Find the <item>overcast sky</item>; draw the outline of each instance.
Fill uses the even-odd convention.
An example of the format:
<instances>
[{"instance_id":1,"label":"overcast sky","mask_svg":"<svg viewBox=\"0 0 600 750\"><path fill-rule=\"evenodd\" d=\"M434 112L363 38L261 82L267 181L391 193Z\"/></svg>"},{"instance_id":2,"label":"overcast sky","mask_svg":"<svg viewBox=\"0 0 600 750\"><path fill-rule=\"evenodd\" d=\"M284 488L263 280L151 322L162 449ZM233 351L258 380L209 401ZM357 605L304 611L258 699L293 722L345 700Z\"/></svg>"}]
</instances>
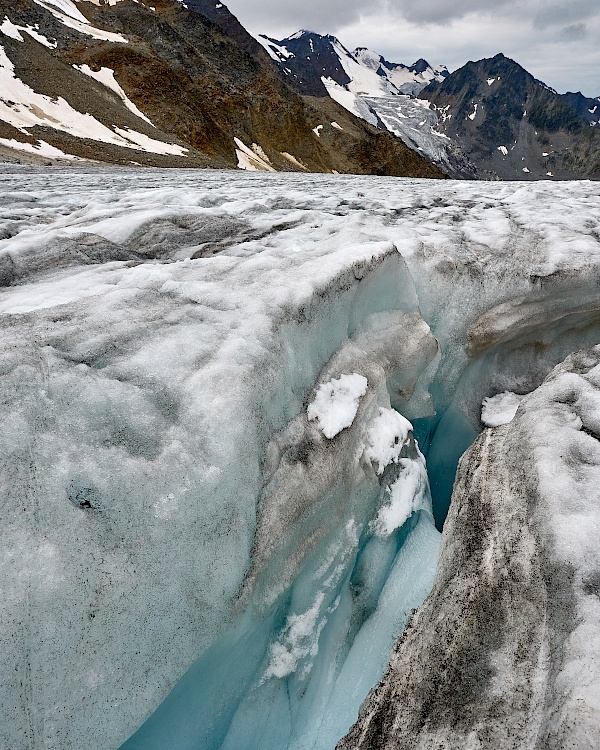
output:
<instances>
[{"instance_id":1,"label":"overcast sky","mask_svg":"<svg viewBox=\"0 0 600 750\"><path fill-rule=\"evenodd\" d=\"M421 56L433 64L444 63L453 71L469 60L476 60L502 52L515 60L537 77L560 92L581 90L586 96L600 96L600 0L568 0L564 3L553 0L229 0L226 4L249 31L282 39L301 28L336 35L349 50L359 46L369 47L393 62L412 63Z\"/></svg>"}]
</instances>

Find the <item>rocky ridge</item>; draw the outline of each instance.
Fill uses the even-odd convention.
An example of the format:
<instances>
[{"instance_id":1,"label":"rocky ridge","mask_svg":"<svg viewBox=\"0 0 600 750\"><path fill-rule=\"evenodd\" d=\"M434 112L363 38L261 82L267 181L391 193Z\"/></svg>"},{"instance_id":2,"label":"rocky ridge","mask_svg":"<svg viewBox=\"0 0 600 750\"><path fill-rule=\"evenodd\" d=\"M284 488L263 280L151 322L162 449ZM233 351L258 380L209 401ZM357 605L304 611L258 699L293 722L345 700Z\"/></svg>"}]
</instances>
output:
<instances>
[{"instance_id":1,"label":"rocky ridge","mask_svg":"<svg viewBox=\"0 0 600 750\"><path fill-rule=\"evenodd\" d=\"M440 171L392 137L351 116L342 107L317 107L291 90L279 70L226 9L213 22L204 3L191 8L173 0L160 0L153 4L128 0L107 4L21 0L13 4L0 3L3 90L7 91L0 107L0 149L5 158L24 161L69 163L82 159L127 165L198 167L241 167L269 171L349 172L440 177Z\"/></svg>"},{"instance_id":2,"label":"rocky ridge","mask_svg":"<svg viewBox=\"0 0 600 750\"><path fill-rule=\"evenodd\" d=\"M504 179L525 179L556 178L562 179L595 178L600 177L600 109L596 110L597 102L577 94L561 95L535 78L513 60L500 54L492 58L468 63L440 83L431 83L421 94L432 106L439 118L439 128L456 143L471 161L476 164L481 176Z\"/></svg>"}]
</instances>

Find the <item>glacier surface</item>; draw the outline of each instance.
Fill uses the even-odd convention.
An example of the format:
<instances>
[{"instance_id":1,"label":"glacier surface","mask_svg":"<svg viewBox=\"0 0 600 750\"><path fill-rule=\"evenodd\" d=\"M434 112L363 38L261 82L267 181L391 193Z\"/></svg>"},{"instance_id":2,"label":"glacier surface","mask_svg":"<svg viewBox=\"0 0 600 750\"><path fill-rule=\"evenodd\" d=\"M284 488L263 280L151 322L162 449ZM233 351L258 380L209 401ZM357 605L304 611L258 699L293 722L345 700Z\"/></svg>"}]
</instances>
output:
<instances>
[{"instance_id":1,"label":"glacier surface","mask_svg":"<svg viewBox=\"0 0 600 750\"><path fill-rule=\"evenodd\" d=\"M3 518L0 577L5 603L0 635L2 667L0 743L12 748L206 748L332 748L356 718L359 705L385 668L392 642L433 584L442 525L459 456L481 430L481 403L499 393L530 393L566 354L600 337L600 261L598 185L592 183L512 184L441 182L371 177L140 171L30 170L0 173L0 323L2 327L0 461Z\"/></svg>"},{"instance_id":2,"label":"glacier surface","mask_svg":"<svg viewBox=\"0 0 600 750\"><path fill-rule=\"evenodd\" d=\"M454 750L493 748L500 750L565 750L569 748L592 750L600 745L600 661L599 602L600 558L597 541L600 451L600 345L573 353L552 371L541 386L523 398L512 421L484 431L461 459L433 591L396 644L386 674L361 707L360 718L348 736L338 744L338 750L428 750L436 746Z\"/></svg>"}]
</instances>

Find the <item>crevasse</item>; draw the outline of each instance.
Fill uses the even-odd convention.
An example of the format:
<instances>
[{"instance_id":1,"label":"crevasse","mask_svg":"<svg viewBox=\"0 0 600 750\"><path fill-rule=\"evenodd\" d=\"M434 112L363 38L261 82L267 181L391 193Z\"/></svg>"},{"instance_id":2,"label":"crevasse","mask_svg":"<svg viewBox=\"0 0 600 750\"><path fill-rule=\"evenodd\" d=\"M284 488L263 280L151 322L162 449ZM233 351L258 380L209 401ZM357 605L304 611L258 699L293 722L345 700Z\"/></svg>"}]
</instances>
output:
<instances>
[{"instance_id":1,"label":"crevasse","mask_svg":"<svg viewBox=\"0 0 600 750\"><path fill-rule=\"evenodd\" d=\"M429 511L429 489L419 450L426 456L436 526L443 522L457 457L479 431L481 400L501 392L527 393L570 351L598 340L598 200L588 183L521 186L335 177L284 176L154 173L76 174L57 174L12 176L3 198L13 211L0 220L0 319L4 344L0 351L0 460L3 508L1 579L8 592L0 634L4 720L0 726L0 745L58 750L156 743L168 747L333 747L388 656L389 644L429 589L439 538Z\"/></svg>"}]
</instances>

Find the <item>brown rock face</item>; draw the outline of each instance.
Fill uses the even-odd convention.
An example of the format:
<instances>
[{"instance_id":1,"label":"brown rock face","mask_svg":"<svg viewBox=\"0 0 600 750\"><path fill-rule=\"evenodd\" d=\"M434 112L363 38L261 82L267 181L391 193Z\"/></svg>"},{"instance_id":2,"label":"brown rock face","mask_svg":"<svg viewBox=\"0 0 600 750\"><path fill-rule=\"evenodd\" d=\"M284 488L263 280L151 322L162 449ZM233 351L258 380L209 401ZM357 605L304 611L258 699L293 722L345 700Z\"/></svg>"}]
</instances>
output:
<instances>
[{"instance_id":1,"label":"brown rock face","mask_svg":"<svg viewBox=\"0 0 600 750\"><path fill-rule=\"evenodd\" d=\"M127 45L99 40L69 28L47 10L29 0L18 0L14 5L0 0L0 12L17 25L38 25L39 31L58 44L53 50L26 36L24 43L2 37L17 76L38 93L64 97L78 112L88 112L109 128L125 127L155 139L189 148L186 156L163 156L79 138L51 128L30 128L31 138L5 125L1 135L32 144L41 139L75 156L111 163L188 167L236 167L238 162L234 137L249 147L259 145L276 171L342 172L433 177L445 177L439 170L395 138L391 138L362 123L330 101L304 100L290 89L269 57L226 9L214 21L202 14L203 5L194 11L173 0L158 0L150 4L125 0L113 6L78 3L79 10L96 26L127 37ZM149 125L129 111L117 95L72 67L87 64L94 71L109 67L126 94L156 127ZM317 124L327 125L336 120L342 127L333 138L321 138L312 131Z\"/></svg>"}]
</instances>

